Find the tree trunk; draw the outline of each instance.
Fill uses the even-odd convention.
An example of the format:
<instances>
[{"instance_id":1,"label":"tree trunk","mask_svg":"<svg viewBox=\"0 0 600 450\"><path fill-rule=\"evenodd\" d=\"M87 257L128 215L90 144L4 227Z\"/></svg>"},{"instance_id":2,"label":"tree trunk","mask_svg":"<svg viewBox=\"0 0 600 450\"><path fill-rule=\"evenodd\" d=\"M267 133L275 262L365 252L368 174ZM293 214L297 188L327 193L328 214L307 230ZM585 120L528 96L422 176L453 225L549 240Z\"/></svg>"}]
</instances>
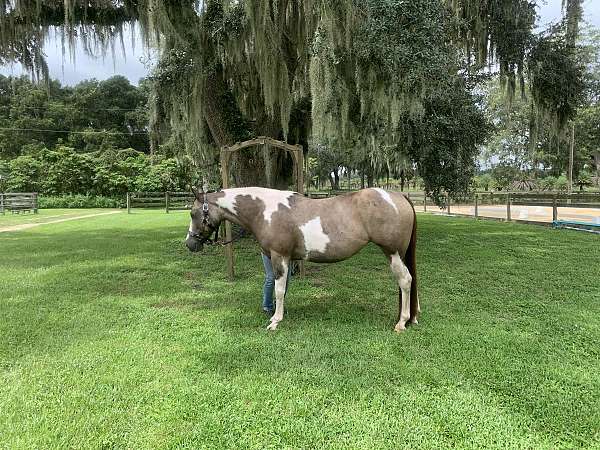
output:
<instances>
[{"instance_id":1,"label":"tree trunk","mask_svg":"<svg viewBox=\"0 0 600 450\"><path fill-rule=\"evenodd\" d=\"M405 173L403 168L400 172L401 190L402 191L404 191L405 181Z\"/></svg>"},{"instance_id":2,"label":"tree trunk","mask_svg":"<svg viewBox=\"0 0 600 450\"><path fill-rule=\"evenodd\" d=\"M203 96L206 121L214 141L219 148L231 145L236 141L236 137L226 126L225 108L223 106L223 98L227 89L220 70L216 70L207 77L206 81L206 85L204 89L205 95Z\"/></svg>"},{"instance_id":3,"label":"tree trunk","mask_svg":"<svg viewBox=\"0 0 600 450\"><path fill-rule=\"evenodd\" d=\"M236 153L232 156L231 175L236 186L261 186L287 189L292 181L293 167L293 159L289 152L274 148L248 148ZM206 121L214 141L219 149L250 138L251 131L243 126L244 118L235 104L233 97L222 77L221 71L218 69L207 77L204 99L204 105ZM256 135L264 135L277 139L281 139L278 117L270 118L266 114L258 118L252 132ZM236 125L235 129L226 126L232 123Z\"/></svg>"},{"instance_id":4,"label":"tree trunk","mask_svg":"<svg viewBox=\"0 0 600 450\"><path fill-rule=\"evenodd\" d=\"M203 103L206 121L212 137L217 147L229 146L246 138L241 129L233 130L226 126L230 122L228 115L235 114L241 117L241 113L237 111L230 111L232 103L227 98L230 94L219 69L217 69L207 76L206 83L204 88ZM252 150L235 153L232 158L231 175L236 186L265 185L264 166L260 158L252 158Z\"/></svg>"}]
</instances>

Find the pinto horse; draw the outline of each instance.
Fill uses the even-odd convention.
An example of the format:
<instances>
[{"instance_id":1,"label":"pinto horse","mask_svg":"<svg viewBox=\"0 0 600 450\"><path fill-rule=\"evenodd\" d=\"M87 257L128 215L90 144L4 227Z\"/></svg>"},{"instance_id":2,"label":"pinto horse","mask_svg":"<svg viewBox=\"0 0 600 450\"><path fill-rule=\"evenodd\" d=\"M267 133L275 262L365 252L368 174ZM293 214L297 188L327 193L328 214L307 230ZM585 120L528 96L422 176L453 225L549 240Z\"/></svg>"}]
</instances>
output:
<instances>
[{"instance_id":1,"label":"pinto horse","mask_svg":"<svg viewBox=\"0 0 600 450\"><path fill-rule=\"evenodd\" d=\"M420 311L416 281L416 216L413 205L403 194L390 192L377 188L371 188L324 199L311 199L295 192L253 187L228 189L207 193L194 192L196 199L191 210L191 221L185 243L191 252L199 252L223 220L229 220L250 231L256 238L262 250L271 260L275 276L276 309L267 328L274 331L283 318L287 276L291 260L304 260L322 263L331 263L350 258L371 241L379 246L386 256L399 287L399 318L394 330L401 333L409 322L415 324Z\"/></svg>"}]
</instances>

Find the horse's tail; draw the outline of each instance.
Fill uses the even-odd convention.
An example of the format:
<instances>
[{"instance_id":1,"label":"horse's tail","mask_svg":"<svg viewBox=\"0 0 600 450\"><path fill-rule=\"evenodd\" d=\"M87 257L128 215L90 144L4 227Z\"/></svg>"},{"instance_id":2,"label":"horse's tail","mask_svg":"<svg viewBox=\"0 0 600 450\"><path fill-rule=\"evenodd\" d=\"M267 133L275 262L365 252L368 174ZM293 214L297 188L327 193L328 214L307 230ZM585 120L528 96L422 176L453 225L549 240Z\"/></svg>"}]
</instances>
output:
<instances>
[{"instance_id":1,"label":"horse's tail","mask_svg":"<svg viewBox=\"0 0 600 450\"><path fill-rule=\"evenodd\" d=\"M405 263L409 271L412 278L411 286L410 307L410 317L411 321L416 320L420 311L418 298L417 283L416 258L417 223L417 219L414 205L410 201L413 211L413 227L410 242L405 255Z\"/></svg>"}]
</instances>

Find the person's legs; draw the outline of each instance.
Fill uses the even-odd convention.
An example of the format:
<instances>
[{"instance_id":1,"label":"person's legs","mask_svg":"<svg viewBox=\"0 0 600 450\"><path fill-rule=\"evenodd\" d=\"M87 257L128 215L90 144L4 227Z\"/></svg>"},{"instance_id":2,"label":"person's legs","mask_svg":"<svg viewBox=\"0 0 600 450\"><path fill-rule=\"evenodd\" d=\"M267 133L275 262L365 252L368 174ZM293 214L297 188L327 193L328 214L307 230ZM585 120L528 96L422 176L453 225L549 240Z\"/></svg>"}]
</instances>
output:
<instances>
[{"instance_id":1,"label":"person's legs","mask_svg":"<svg viewBox=\"0 0 600 450\"><path fill-rule=\"evenodd\" d=\"M261 256L265 272L265 279L263 289L263 300L262 304L263 310L271 312L274 310L273 299L275 280L272 267L271 260L268 256L261 252ZM287 294L288 289L291 276L291 270L288 270L285 294Z\"/></svg>"},{"instance_id":2,"label":"person's legs","mask_svg":"<svg viewBox=\"0 0 600 450\"><path fill-rule=\"evenodd\" d=\"M272 312L274 310L273 303L273 297L274 285L275 281L271 262L270 258L263 253L261 253L261 256L265 272L265 279L263 289L263 299L262 306L264 311Z\"/></svg>"}]
</instances>

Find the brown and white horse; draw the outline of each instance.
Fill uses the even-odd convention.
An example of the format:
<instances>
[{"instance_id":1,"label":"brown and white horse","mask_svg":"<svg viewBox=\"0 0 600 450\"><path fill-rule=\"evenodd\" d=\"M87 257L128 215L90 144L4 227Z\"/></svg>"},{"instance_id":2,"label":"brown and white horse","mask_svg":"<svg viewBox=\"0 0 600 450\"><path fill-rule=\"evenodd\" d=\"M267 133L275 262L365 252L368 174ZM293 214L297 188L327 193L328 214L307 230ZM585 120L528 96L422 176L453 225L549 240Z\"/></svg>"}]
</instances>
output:
<instances>
[{"instance_id":1,"label":"brown and white horse","mask_svg":"<svg viewBox=\"0 0 600 450\"><path fill-rule=\"evenodd\" d=\"M218 228L219 224L225 219L238 224L253 234L266 255L270 256L275 276L276 310L267 329L274 331L283 318L287 276L291 260L304 260L322 263L336 262L349 258L371 241L379 246L386 256L399 287L399 319L395 327L396 332L404 330L407 322L416 324L420 310L416 285L416 215L410 201L402 194L372 188L325 199L311 199L297 193L256 187L230 189L198 195L191 211L191 220L186 242L188 249L194 252L201 250L203 245Z\"/></svg>"}]
</instances>

